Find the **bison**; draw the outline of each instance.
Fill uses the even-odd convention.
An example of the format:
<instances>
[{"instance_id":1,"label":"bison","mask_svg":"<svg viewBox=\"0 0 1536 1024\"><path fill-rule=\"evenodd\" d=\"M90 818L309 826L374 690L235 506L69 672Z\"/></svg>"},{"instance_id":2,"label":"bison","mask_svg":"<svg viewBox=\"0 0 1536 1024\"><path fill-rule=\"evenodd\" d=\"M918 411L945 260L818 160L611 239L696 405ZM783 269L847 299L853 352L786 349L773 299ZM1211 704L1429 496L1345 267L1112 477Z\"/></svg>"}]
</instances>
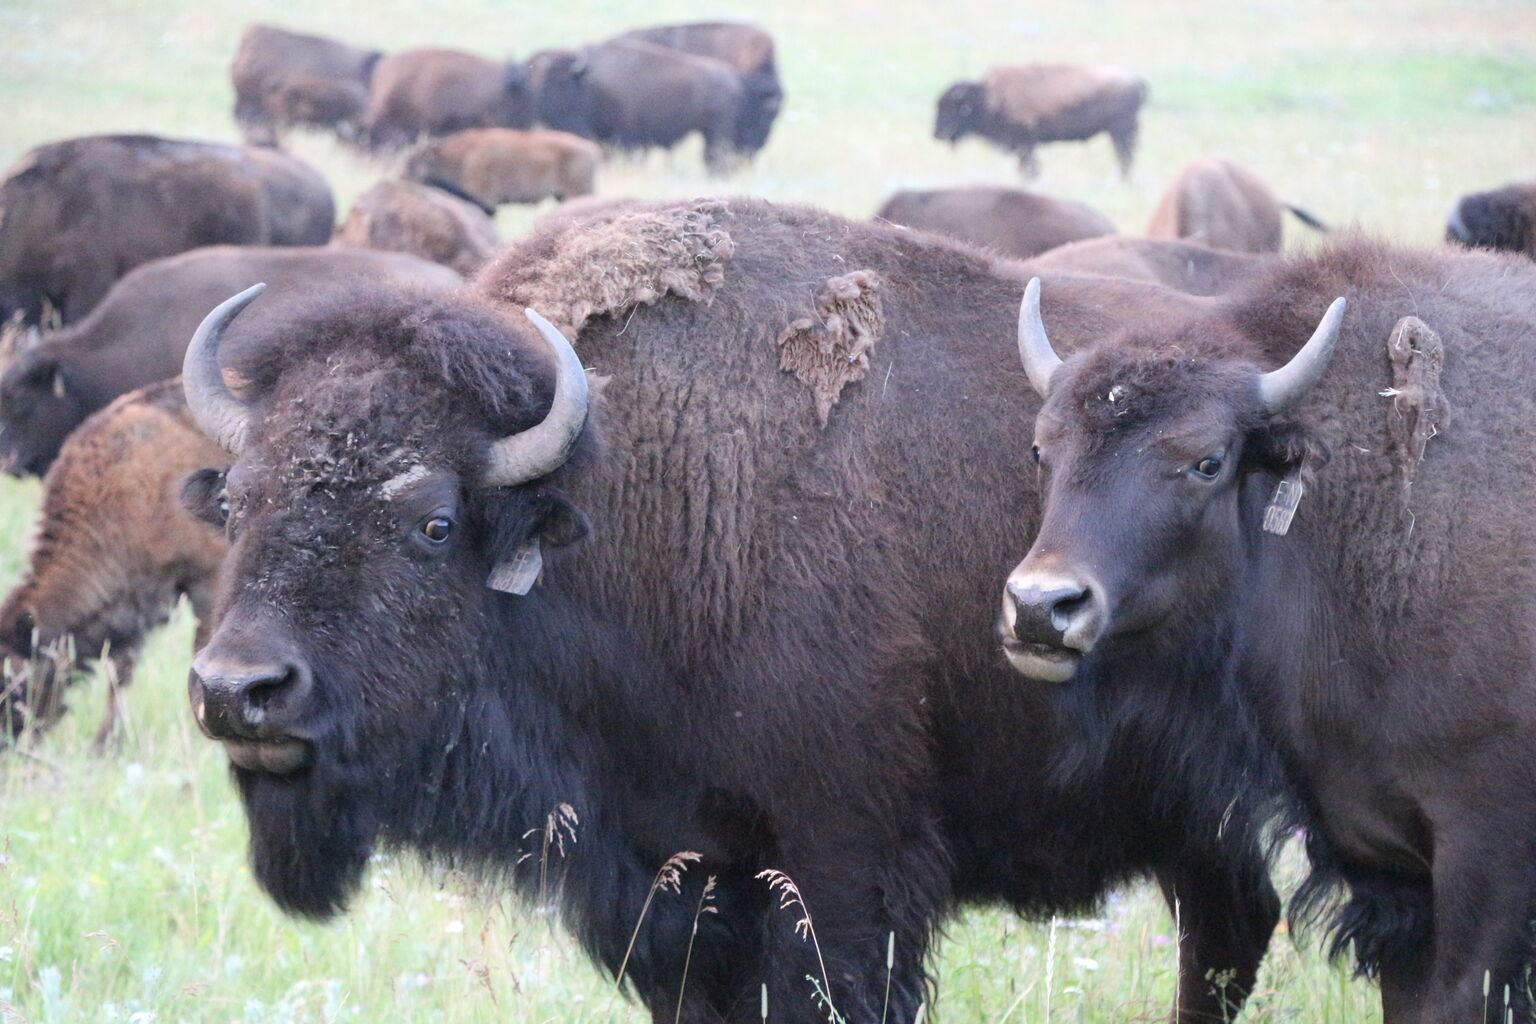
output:
<instances>
[{"instance_id":1,"label":"bison","mask_svg":"<svg viewBox=\"0 0 1536 1024\"><path fill-rule=\"evenodd\" d=\"M234 117L248 145L278 145L285 130L297 126L331 129L344 139L354 138L361 127L374 66L383 55L381 51L363 49L339 41L262 24L252 24L242 32L229 72L235 95Z\"/></svg>"},{"instance_id":2,"label":"bison","mask_svg":"<svg viewBox=\"0 0 1536 1024\"><path fill-rule=\"evenodd\" d=\"M1180 1020L1225 1019L1244 998L1279 911L1257 848L1258 785L1216 776L1187 787L1165 783L1187 751L1148 754L1142 728L1166 729L1179 713L1127 722L1123 762L1085 775L1072 756L1074 721L1016 678L994 645L994 587L1033 520L1034 486L1015 440L1037 406L1014 360L1010 318L1019 287L983 253L916 233L748 199L632 205L608 220L558 224L507 250L452 302L380 292L308 293L278 330L236 318L255 290L217 307L187 350L188 404L235 464L191 478L186 500L230 535L211 640L196 656L189 697L203 730L226 746L249 822L254 877L289 912L324 918L345 907L376 847L406 849L491 871L531 896L547 887L589 954L630 983L656 1019L761 1021L820 1020L815 986L846 1020L912 1022L926 996L925 962L934 930L957 906L986 900L1036 915L1089 907L1111 884L1150 873L1180 909ZM1054 278L1053 311L1099 325L1204 309L1204 302L1143 283ZM1243 738L1213 728L1197 756L1216 764ZM646 896L667 862L684 867L675 891ZM813 919L817 948L796 932L802 915ZM588 386L583 362L608 381Z\"/></svg>"},{"instance_id":3,"label":"bison","mask_svg":"<svg viewBox=\"0 0 1536 1024\"><path fill-rule=\"evenodd\" d=\"M1445 240L1468 246L1513 251L1536 259L1536 184L1512 184L1496 190L1468 195L1458 200L1448 220Z\"/></svg>"},{"instance_id":4,"label":"bison","mask_svg":"<svg viewBox=\"0 0 1536 1024\"><path fill-rule=\"evenodd\" d=\"M330 237L336 215L330 189L318 172L300 160L274 150L136 135L107 135L74 138L37 147L15 162L0 183L0 323L18 314L28 323L40 323L46 307L56 311L65 325L80 319L98 303L121 275L141 263L204 245L321 245Z\"/></svg>"},{"instance_id":5,"label":"bison","mask_svg":"<svg viewBox=\"0 0 1536 1024\"><path fill-rule=\"evenodd\" d=\"M1258 253L1280 252L1282 210L1289 210L1301 222L1318 231L1326 230L1325 226L1305 210L1279 201L1262 178L1246 168L1221 159L1203 158L1191 162L1178 173L1162 195L1147 231L1149 237L1186 240L1221 249Z\"/></svg>"},{"instance_id":6,"label":"bison","mask_svg":"<svg viewBox=\"0 0 1536 1024\"><path fill-rule=\"evenodd\" d=\"M1003 648L1022 673L1064 689L1073 703L1127 699L1197 709L1205 727L1253 733L1275 756L1228 763L1229 780L1279 758L1314 867L1292 914L1305 919L1335 887L1348 892L1333 918L1335 954L1352 946L1360 973L1379 978L1388 1023L1528 1020L1536 873L1536 694L1533 639L1525 617L1536 579L1536 473L1523 438L1535 437L1536 267L1518 257L1398 249L1355 238L1310 257L1280 263L1202 319L1146 319L1063 361L1051 349L1035 283L1026 293L1018 340L1032 383L1046 396L1032 431L1044 502L1035 544L1007 581L1002 613ZM1180 747L1194 736L1159 740Z\"/></svg>"},{"instance_id":7,"label":"bison","mask_svg":"<svg viewBox=\"0 0 1536 1024\"><path fill-rule=\"evenodd\" d=\"M1139 132L1139 113L1148 93L1144 80L1121 68L1054 64L1031 64L990 68L979 82L957 82L948 87L938 101L934 135L938 139L953 144L973 133L1017 154L1022 172L1033 178L1040 172L1034 149L1041 143L1086 140L1105 131L1113 143L1122 178L1129 178Z\"/></svg>"},{"instance_id":8,"label":"bison","mask_svg":"<svg viewBox=\"0 0 1536 1024\"><path fill-rule=\"evenodd\" d=\"M447 266L463 276L473 275L494 254L500 243L492 216L495 210L442 188L405 181L383 180L357 198L348 215L331 240L337 246L403 252Z\"/></svg>"},{"instance_id":9,"label":"bison","mask_svg":"<svg viewBox=\"0 0 1536 1024\"><path fill-rule=\"evenodd\" d=\"M119 281L98 308L77 324L46 335L38 343L21 351L0 373L0 459L10 474L41 475L54 460L65 437L90 414L128 391L178 374L188 338L211 302L257 280L267 280L289 287L339 280L387 279L442 289L456 288L461 279L450 270L405 254L327 248L208 247L140 266Z\"/></svg>"},{"instance_id":10,"label":"bison","mask_svg":"<svg viewBox=\"0 0 1536 1024\"><path fill-rule=\"evenodd\" d=\"M180 504L182 478L196 469L225 462L228 458L199 431L187 412L178 378L129 393L87 419L67 441L44 481L41 523L24 580L0 604L0 658L6 667L0 679L0 719L10 737L50 724L63 710L62 691L70 673L100 658L110 661L107 709L94 741L99 749L110 739L118 716L118 689L129 684L145 634L165 621L178 599L185 595L199 621L198 645L205 641L217 570L228 546L221 532L190 516Z\"/></svg>"},{"instance_id":11,"label":"bison","mask_svg":"<svg viewBox=\"0 0 1536 1024\"><path fill-rule=\"evenodd\" d=\"M1274 257L1214 249L1194 243L1123 236L1111 236L1067 244L1029 260L1018 271L1022 283L1035 274L1062 273L1090 274L1155 283L1192 295L1215 296L1232 291L1274 262Z\"/></svg>"},{"instance_id":12,"label":"bison","mask_svg":"<svg viewBox=\"0 0 1536 1024\"><path fill-rule=\"evenodd\" d=\"M519 63L499 61L460 51L443 49L410 49L385 56L375 65L363 136L369 147L377 151L397 150L416 142L421 135L439 136L473 128L494 127L527 128L532 125L532 107L523 66Z\"/></svg>"},{"instance_id":13,"label":"bison","mask_svg":"<svg viewBox=\"0 0 1536 1024\"><path fill-rule=\"evenodd\" d=\"M1015 189L989 186L975 186L958 188L897 191L882 205L875 218L908 227L931 231L994 250L1023 260L1069 242L1116 233L1112 222L1086 204L1042 196Z\"/></svg>"},{"instance_id":14,"label":"bison","mask_svg":"<svg viewBox=\"0 0 1536 1024\"><path fill-rule=\"evenodd\" d=\"M640 28L625 33L619 38L634 39L701 57L718 60L730 67L741 77L743 100L738 116L734 142L737 150L748 158L763 148L783 102L784 94L777 70L774 43L770 34L756 26L734 22L706 22Z\"/></svg>"},{"instance_id":15,"label":"bison","mask_svg":"<svg viewBox=\"0 0 1536 1024\"><path fill-rule=\"evenodd\" d=\"M491 207L507 203L537 203L550 196L559 200L588 195L594 191L596 169L602 155L598 146L584 138L562 131L489 128L462 131L422 145L408 157L401 175L407 180L448 187Z\"/></svg>"},{"instance_id":16,"label":"bison","mask_svg":"<svg viewBox=\"0 0 1536 1024\"><path fill-rule=\"evenodd\" d=\"M529 78L537 98L539 121L548 127L576 134L621 151L642 151L654 147L670 149L695 131L703 137L705 166L713 173L728 171L742 152L737 133L745 96L741 75L719 60L687 54L636 39L620 38L577 51L559 50L541 52L529 60Z\"/></svg>"}]
</instances>

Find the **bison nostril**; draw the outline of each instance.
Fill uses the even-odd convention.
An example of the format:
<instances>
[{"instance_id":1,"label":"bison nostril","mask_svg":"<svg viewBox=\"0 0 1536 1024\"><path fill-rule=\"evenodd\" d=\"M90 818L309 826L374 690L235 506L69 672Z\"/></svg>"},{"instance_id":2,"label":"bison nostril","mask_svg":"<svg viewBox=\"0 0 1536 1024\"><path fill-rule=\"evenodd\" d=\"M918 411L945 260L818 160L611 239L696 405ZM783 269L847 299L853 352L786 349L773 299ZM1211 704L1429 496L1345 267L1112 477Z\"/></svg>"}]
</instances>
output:
<instances>
[{"instance_id":1,"label":"bison nostril","mask_svg":"<svg viewBox=\"0 0 1536 1024\"><path fill-rule=\"evenodd\" d=\"M1087 588L1083 588L1075 594L1066 594L1058 598L1051 608L1050 617L1052 626L1061 633L1065 634L1078 616L1091 601L1091 593Z\"/></svg>"},{"instance_id":2,"label":"bison nostril","mask_svg":"<svg viewBox=\"0 0 1536 1024\"><path fill-rule=\"evenodd\" d=\"M258 710L265 710L269 703L277 699L287 690L291 689L296 676L295 671L290 667L280 675L252 680L245 689L244 700L249 707Z\"/></svg>"}]
</instances>

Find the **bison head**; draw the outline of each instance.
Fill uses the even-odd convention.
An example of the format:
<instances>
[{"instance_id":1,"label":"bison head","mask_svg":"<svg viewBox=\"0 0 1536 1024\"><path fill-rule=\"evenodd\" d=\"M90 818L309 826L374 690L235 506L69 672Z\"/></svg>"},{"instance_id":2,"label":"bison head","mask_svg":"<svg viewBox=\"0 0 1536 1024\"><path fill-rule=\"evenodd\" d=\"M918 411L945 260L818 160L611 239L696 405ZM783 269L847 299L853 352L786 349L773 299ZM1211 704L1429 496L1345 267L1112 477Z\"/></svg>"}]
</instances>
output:
<instances>
[{"instance_id":1,"label":"bison head","mask_svg":"<svg viewBox=\"0 0 1536 1024\"><path fill-rule=\"evenodd\" d=\"M536 54L527 61L527 87L532 96L536 120L546 127L572 133L587 138L595 138L596 130L593 116L591 95L587 79L588 59L585 53L569 50L546 50Z\"/></svg>"},{"instance_id":2,"label":"bison head","mask_svg":"<svg viewBox=\"0 0 1536 1024\"><path fill-rule=\"evenodd\" d=\"M977 130L985 110L984 86L979 82L958 82L947 88L938 101L934 137L941 141L956 143L967 134Z\"/></svg>"},{"instance_id":3,"label":"bison head","mask_svg":"<svg viewBox=\"0 0 1536 1024\"><path fill-rule=\"evenodd\" d=\"M1536 256L1536 186L1511 186L1494 191L1469 195L1458 201L1447 223L1446 240L1469 246L1490 248L1525 253Z\"/></svg>"},{"instance_id":4,"label":"bison head","mask_svg":"<svg viewBox=\"0 0 1536 1024\"><path fill-rule=\"evenodd\" d=\"M67 368L44 351L33 350L22 353L0 376L0 457L7 472L19 476L44 474L55 458L66 437L82 420L88 411Z\"/></svg>"},{"instance_id":5,"label":"bison head","mask_svg":"<svg viewBox=\"0 0 1536 1024\"><path fill-rule=\"evenodd\" d=\"M1039 279L1030 281L1020 316L1020 350L1029 379L1044 397L1032 449L1042 480L1042 522L1032 549L1007 580L1000 626L1006 654L1019 672L1044 681L1065 682L1074 676L1082 656L1167 638L1174 644L1211 643L1209 622L1202 619L1238 572L1281 481L1295 480L1313 450L1302 428L1274 419L1301 400L1326 369L1338 336L1345 300L1334 301L1306 345L1282 368L1263 373L1244 357L1244 347L1215 324L1192 324L1174 336L1121 336L1063 363L1051 349L1039 312Z\"/></svg>"},{"instance_id":6,"label":"bison head","mask_svg":"<svg viewBox=\"0 0 1536 1024\"><path fill-rule=\"evenodd\" d=\"M187 482L183 499L196 514L224 526L231 540L215 610L216 627L194 661L188 690L198 723L227 749L250 822L253 870L270 895L288 911L320 917L342 909L377 838L431 846L434 817L461 786L483 797L491 769L474 760L507 740L508 712L499 687L514 686L516 673L493 659L512 656L485 623L508 621L502 602L519 603L538 572L543 552L579 539L585 522L549 480L575 451L586 421L587 385L580 363L559 332L530 312L537 332L483 307L392 292L318 297L276 337L242 341L239 365L220 367L218 346L226 326L261 288L257 286L211 312L189 346L183 372L188 405L202 430L236 456L228 471L202 470Z\"/></svg>"}]
</instances>

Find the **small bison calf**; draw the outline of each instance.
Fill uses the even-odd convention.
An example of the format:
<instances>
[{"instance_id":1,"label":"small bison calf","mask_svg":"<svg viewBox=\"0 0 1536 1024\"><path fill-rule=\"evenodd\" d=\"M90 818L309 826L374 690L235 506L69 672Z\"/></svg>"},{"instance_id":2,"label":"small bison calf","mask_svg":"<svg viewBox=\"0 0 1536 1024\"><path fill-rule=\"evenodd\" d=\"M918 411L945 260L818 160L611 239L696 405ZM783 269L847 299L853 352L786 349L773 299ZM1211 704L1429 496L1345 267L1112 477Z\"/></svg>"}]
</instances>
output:
<instances>
[{"instance_id":1,"label":"small bison calf","mask_svg":"<svg viewBox=\"0 0 1536 1024\"><path fill-rule=\"evenodd\" d=\"M512 203L536 203L551 196L561 200L591 194L601 151L596 144L569 133L559 131L488 128L457 132L445 138L423 144L406 161L403 178L460 191L491 207Z\"/></svg>"},{"instance_id":2,"label":"small bison calf","mask_svg":"<svg viewBox=\"0 0 1536 1024\"><path fill-rule=\"evenodd\" d=\"M98 749L111 737L118 716L117 689L128 684L146 632L166 621L180 595L187 595L200 622L197 643L201 646L217 570L228 545L223 534L185 512L180 502L181 479L200 467L228 465L229 456L205 437L189 417L178 377L126 394L89 418L69 437L46 476L40 526L24 580L0 603L0 655L5 665L0 681L0 724L11 737L52 724L64 711L62 695L71 673L104 656L110 662L111 682L105 715L94 739Z\"/></svg>"}]
</instances>

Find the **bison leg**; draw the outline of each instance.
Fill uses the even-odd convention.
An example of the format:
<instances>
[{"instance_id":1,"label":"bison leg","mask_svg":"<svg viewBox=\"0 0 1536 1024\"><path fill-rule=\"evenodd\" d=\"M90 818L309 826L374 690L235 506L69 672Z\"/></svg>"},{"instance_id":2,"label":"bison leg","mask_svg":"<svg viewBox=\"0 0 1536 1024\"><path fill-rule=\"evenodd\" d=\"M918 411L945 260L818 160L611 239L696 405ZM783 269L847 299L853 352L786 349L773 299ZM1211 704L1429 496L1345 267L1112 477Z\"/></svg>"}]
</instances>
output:
<instances>
[{"instance_id":1,"label":"bison leg","mask_svg":"<svg viewBox=\"0 0 1536 1024\"><path fill-rule=\"evenodd\" d=\"M1280 903L1270 883L1264 859L1252 845L1243 856L1213 854L1206 858L1187 858L1158 870L1156 876L1178 927L1180 978L1173 1019L1181 1024L1233 1021L1253 987L1259 966L1279 917Z\"/></svg>"},{"instance_id":2,"label":"bison leg","mask_svg":"<svg viewBox=\"0 0 1536 1024\"><path fill-rule=\"evenodd\" d=\"M105 665L107 687L105 712L92 742L91 749L94 754L103 754L119 738L118 725L122 721L121 692L131 681L138 653L137 646L111 650Z\"/></svg>"},{"instance_id":3,"label":"bison leg","mask_svg":"<svg viewBox=\"0 0 1536 1024\"><path fill-rule=\"evenodd\" d=\"M1133 115L1131 119L1111 129L1109 133L1113 144L1122 180L1129 180L1132 166L1139 139L1139 120Z\"/></svg>"},{"instance_id":4,"label":"bison leg","mask_svg":"<svg viewBox=\"0 0 1536 1024\"><path fill-rule=\"evenodd\" d=\"M1028 180L1034 180L1039 177L1041 170L1034 145L1030 144L1016 150L1021 176Z\"/></svg>"},{"instance_id":5,"label":"bison leg","mask_svg":"<svg viewBox=\"0 0 1536 1024\"><path fill-rule=\"evenodd\" d=\"M1531 1021L1530 979L1525 976L1531 965L1533 944L1532 907L1536 881L1529 844L1510 832L1511 821L1529 821L1530 810L1517 806L1500 807L1498 820L1466 822L1460 831L1437 836L1432 879L1433 925L1426 956L1386 958L1380 966L1385 1024L1447 1024L1470 1021Z\"/></svg>"}]
</instances>

